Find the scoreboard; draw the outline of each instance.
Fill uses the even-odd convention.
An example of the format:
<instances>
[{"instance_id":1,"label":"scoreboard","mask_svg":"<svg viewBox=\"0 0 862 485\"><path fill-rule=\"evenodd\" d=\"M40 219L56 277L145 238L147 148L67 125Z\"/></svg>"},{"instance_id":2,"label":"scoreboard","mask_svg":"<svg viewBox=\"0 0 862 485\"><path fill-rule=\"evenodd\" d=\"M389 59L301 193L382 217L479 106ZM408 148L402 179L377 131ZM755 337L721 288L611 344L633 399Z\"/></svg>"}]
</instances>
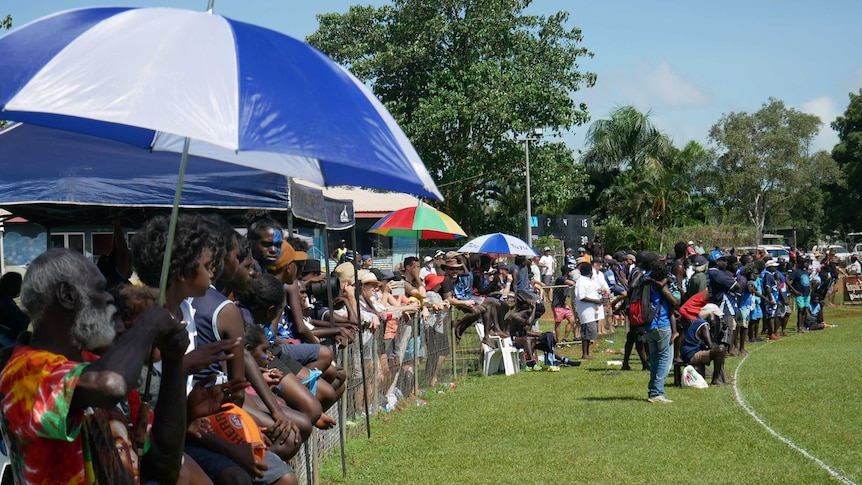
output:
<instances>
[{"instance_id":1,"label":"scoreboard","mask_svg":"<svg viewBox=\"0 0 862 485\"><path fill-rule=\"evenodd\" d=\"M593 226L592 217L588 215L538 215L533 217L533 234L537 236L549 236L564 241L565 246L577 250L578 247L585 247L593 238Z\"/></svg>"}]
</instances>

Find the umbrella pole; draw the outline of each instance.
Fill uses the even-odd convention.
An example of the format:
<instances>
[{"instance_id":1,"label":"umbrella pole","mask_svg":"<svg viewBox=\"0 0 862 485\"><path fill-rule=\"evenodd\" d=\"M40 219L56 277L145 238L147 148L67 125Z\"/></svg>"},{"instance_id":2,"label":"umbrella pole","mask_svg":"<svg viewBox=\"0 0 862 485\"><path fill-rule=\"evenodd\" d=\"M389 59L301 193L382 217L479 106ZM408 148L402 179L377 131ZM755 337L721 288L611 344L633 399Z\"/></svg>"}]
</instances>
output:
<instances>
[{"instance_id":1,"label":"umbrella pole","mask_svg":"<svg viewBox=\"0 0 862 485\"><path fill-rule=\"evenodd\" d=\"M356 229L355 223L352 229L352 243L354 254L354 262L353 260L355 297L357 304L357 314L360 321L359 343L360 365L362 384L363 399L366 422L367 437L371 439L370 418L368 410L368 391L366 383L366 376L364 360L364 355L362 338L363 326L361 321L360 292L360 287L361 283L358 278L358 269L355 261L358 256Z\"/></svg>"},{"instance_id":2,"label":"umbrella pole","mask_svg":"<svg viewBox=\"0 0 862 485\"><path fill-rule=\"evenodd\" d=\"M190 138L186 137L185 139L178 177L177 187L173 204L160 278L159 297L159 306L165 306L166 290L172 254L172 249L178 216L179 207L187 164L190 145ZM153 363L155 343L150 352L150 356L144 391L142 399L145 402L149 402L151 398L150 389L151 379L153 371Z\"/></svg>"},{"instance_id":3,"label":"umbrella pole","mask_svg":"<svg viewBox=\"0 0 862 485\"><path fill-rule=\"evenodd\" d=\"M342 475L345 479L347 475L345 444L345 420L346 410L344 404L348 398L343 397L337 402L338 408L339 444L342 471ZM330 251L328 241L329 234L327 225L323 225L323 242L325 261L324 265L327 284L327 293L330 310L328 314L330 318L330 323L334 326L334 315L332 305L334 295L331 294L331 288L328 282L331 277L332 268L330 268L329 257ZM341 359L342 367L346 365L347 361L346 356L346 348L340 353L342 357ZM338 354L338 347L336 342L333 349L336 356ZM360 346L361 344L361 334L360 336ZM348 385L345 381L344 386Z\"/></svg>"}]
</instances>

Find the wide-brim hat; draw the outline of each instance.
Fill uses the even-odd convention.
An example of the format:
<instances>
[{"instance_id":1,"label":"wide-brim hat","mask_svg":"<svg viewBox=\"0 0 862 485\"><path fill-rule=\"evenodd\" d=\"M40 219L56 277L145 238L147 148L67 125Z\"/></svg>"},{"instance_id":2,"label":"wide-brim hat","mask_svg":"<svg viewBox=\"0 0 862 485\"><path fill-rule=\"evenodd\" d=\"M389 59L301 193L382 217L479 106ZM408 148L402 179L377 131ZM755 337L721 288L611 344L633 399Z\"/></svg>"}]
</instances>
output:
<instances>
[{"instance_id":1,"label":"wide-brim hat","mask_svg":"<svg viewBox=\"0 0 862 485\"><path fill-rule=\"evenodd\" d=\"M306 274L314 272L321 272L321 262L317 259L308 259L305 264L303 270L303 274Z\"/></svg>"},{"instance_id":2,"label":"wide-brim hat","mask_svg":"<svg viewBox=\"0 0 862 485\"><path fill-rule=\"evenodd\" d=\"M367 284L373 284L377 286L383 285L384 283L378 280L377 276L372 272L369 271L360 277L360 283L364 285Z\"/></svg>"},{"instance_id":3,"label":"wide-brim hat","mask_svg":"<svg viewBox=\"0 0 862 485\"><path fill-rule=\"evenodd\" d=\"M699 313L699 317L705 319L714 316L720 318L724 318L724 313L722 309L718 305L710 303L703 307Z\"/></svg>"},{"instance_id":4,"label":"wide-brim hat","mask_svg":"<svg viewBox=\"0 0 862 485\"><path fill-rule=\"evenodd\" d=\"M334 272L335 276L342 280L349 282L351 284L355 283L355 273L356 267L354 263L350 262L344 262L335 267Z\"/></svg>"},{"instance_id":5,"label":"wide-brim hat","mask_svg":"<svg viewBox=\"0 0 862 485\"><path fill-rule=\"evenodd\" d=\"M441 275L437 275L430 272L425 278L424 283L425 281L425 286L426 290L432 290L441 283L445 280L445 277Z\"/></svg>"},{"instance_id":6,"label":"wide-brim hat","mask_svg":"<svg viewBox=\"0 0 862 485\"><path fill-rule=\"evenodd\" d=\"M443 268L447 268L460 269L464 268L464 265L456 259L452 258L450 259L446 259L442 266Z\"/></svg>"}]
</instances>

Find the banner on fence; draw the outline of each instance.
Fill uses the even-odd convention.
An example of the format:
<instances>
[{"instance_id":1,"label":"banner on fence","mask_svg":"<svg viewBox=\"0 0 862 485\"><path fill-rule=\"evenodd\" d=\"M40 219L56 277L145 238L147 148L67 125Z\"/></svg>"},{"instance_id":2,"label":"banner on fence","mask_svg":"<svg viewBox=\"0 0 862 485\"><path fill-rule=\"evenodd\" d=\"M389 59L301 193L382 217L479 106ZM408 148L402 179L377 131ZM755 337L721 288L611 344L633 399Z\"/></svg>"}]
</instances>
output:
<instances>
[{"instance_id":1,"label":"banner on fence","mask_svg":"<svg viewBox=\"0 0 862 485\"><path fill-rule=\"evenodd\" d=\"M844 279L844 303L862 303L862 280L860 280L860 276L846 276Z\"/></svg>"}]
</instances>

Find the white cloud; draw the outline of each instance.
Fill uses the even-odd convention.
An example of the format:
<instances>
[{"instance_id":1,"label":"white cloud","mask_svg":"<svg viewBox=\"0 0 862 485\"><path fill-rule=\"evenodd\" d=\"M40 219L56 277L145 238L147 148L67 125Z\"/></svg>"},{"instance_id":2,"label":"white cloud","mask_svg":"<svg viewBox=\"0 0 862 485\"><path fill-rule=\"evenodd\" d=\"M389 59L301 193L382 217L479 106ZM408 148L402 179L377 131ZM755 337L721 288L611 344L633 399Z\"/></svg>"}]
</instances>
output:
<instances>
[{"instance_id":1,"label":"white cloud","mask_svg":"<svg viewBox=\"0 0 862 485\"><path fill-rule=\"evenodd\" d=\"M659 129L672 137L675 144L682 145L691 140L705 141L709 127L713 121L708 113L704 122L704 112L710 113L714 101L712 93L679 73L668 63L649 64L644 62L636 65L617 66L605 69L600 73L596 87L581 93L578 100L587 102L590 108L591 118L590 123L607 117L610 111L618 106L630 105L643 112L651 112L651 120ZM581 144L582 136L577 136L572 138ZM576 130L579 132L585 132L589 125Z\"/></svg>"},{"instance_id":2,"label":"white cloud","mask_svg":"<svg viewBox=\"0 0 862 485\"><path fill-rule=\"evenodd\" d=\"M836 108L836 104L829 96L821 96L802 103L801 111L818 116L822 121L820 133L813 139L812 147L812 151L825 150L831 152L832 148L838 143L838 134L830 127L831 123L842 113Z\"/></svg>"},{"instance_id":3,"label":"white cloud","mask_svg":"<svg viewBox=\"0 0 862 485\"><path fill-rule=\"evenodd\" d=\"M686 106L699 106L707 104L711 101L712 96L693 81L684 77L678 73L668 64L664 62L657 66L653 66L645 63L640 64L636 70L635 81L646 89L651 96L657 98L671 106L677 107Z\"/></svg>"}]
</instances>

